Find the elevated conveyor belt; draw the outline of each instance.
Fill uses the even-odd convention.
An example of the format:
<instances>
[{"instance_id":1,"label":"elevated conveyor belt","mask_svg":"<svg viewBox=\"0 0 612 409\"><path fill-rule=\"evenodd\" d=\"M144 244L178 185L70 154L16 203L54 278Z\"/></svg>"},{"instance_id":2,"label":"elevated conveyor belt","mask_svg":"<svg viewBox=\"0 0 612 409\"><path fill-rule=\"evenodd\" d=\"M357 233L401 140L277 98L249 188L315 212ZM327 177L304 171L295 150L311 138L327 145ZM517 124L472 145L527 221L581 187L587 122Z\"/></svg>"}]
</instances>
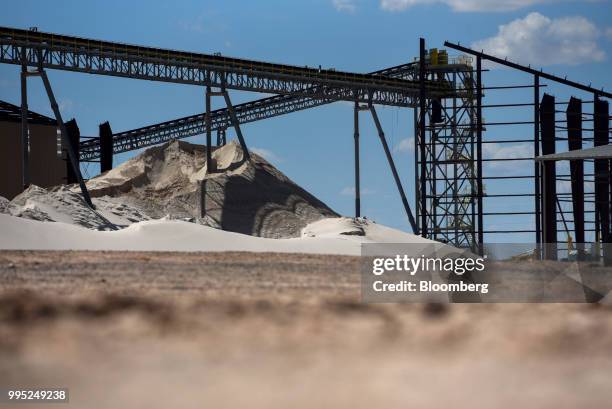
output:
<instances>
[{"instance_id":1,"label":"elevated conveyor belt","mask_svg":"<svg viewBox=\"0 0 612 409\"><path fill-rule=\"evenodd\" d=\"M375 104L399 106L413 106L419 90L419 81L387 77L382 75L362 74L270 63L222 56L132 45L28 30L0 27L0 62L102 75L187 84L222 86L232 89L275 94L290 94L322 99L359 101L365 103L371 100ZM427 81L429 96L441 95L450 93L449 85L435 81Z\"/></svg>"}]
</instances>

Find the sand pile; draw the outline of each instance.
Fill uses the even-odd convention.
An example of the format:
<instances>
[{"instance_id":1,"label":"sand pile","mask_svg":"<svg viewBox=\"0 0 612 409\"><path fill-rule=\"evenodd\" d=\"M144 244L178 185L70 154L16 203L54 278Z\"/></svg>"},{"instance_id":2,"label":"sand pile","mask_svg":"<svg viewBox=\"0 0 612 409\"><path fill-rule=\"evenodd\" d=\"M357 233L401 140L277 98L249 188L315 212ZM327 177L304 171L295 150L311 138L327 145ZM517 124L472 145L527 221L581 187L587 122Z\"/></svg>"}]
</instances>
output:
<instances>
[{"instance_id":1,"label":"sand pile","mask_svg":"<svg viewBox=\"0 0 612 409\"><path fill-rule=\"evenodd\" d=\"M214 171L208 172L205 156L205 147L181 141L173 141L150 149L110 171L88 181L88 187L93 198L118 199L127 206L139 209L150 218L158 218L169 216L173 218L191 219L207 225L229 231L270 238L282 238L299 237L303 228L308 224L324 218L339 216L322 202L296 184L260 156L251 153L251 161L245 161L242 149L237 143L233 142L214 150L213 155Z\"/></svg>"},{"instance_id":2,"label":"sand pile","mask_svg":"<svg viewBox=\"0 0 612 409\"><path fill-rule=\"evenodd\" d=\"M101 197L93 200L97 212L92 211L85 203L79 191L73 187L65 186L60 186L50 189L46 189L33 185L10 201L0 196L0 213L27 219L50 222L61 222L96 230L108 230L109 226L105 218L119 227L124 227L137 222L151 219L137 208L127 205L116 199L108 197Z\"/></svg>"}]
</instances>

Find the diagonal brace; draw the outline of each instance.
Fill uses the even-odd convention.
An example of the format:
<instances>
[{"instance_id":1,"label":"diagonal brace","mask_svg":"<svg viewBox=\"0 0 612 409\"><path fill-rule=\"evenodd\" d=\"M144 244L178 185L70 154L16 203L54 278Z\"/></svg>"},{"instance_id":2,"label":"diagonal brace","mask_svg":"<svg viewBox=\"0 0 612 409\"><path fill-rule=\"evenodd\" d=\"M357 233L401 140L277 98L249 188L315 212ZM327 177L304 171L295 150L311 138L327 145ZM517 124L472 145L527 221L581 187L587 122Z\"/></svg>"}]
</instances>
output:
<instances>
[{"instance_id":1,"label":"diagonal brace","mask_svg":"<svg viewBox=\"0 0 612 409\"><path fill-rule=\"evenodd\" d=\"M380 140L382 144L390 167L405 210L414 234L418 234L417 225L407 199L396 168L391 154L383 131L376 111L373 105L369 103L369 108L376 126Z\"/></svg>"},{"instance_id":2,"label":"diagonal brace","mask_svg":"<svg viewBox=\"0 0 612 409\"><path fill-rule=\"evenodd\" d=\"M85 201L92 210L95 210L95 207L91 200L89 193L82 177L78 161L72 141L68 137L65 125L62 119L60 111L52 90L49 80L44 69L38 70L41 77L57 122L60 128L62 139L66 147L71 165L75 175L76 175L81 191Z\"/></svg>"},{"instance_id":3,"label":"diagonal brace","mask_svg":"<svg viewBox=\"0 0 612 409\"><path fill-rule=\"evenodd\" d=\"M250 154L243 136L240 126L238 118L237 118L235 110L231 102L229 94L224 86L222 87L222 91L230 117L232 124L234 127L240 144L245 156L245 159L250 161Z\"/></svg>"}]
</instances>

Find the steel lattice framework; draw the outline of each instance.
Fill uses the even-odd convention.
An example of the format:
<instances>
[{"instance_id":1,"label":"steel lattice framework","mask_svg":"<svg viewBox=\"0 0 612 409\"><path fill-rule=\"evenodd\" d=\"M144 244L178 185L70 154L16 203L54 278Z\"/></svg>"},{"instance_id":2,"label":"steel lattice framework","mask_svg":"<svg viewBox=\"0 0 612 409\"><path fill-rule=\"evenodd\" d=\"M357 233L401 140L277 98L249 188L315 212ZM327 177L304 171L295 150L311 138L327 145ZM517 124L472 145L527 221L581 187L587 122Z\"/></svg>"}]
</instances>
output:
<instances>
[{"instance_id":1,"label":"steel lattice framework","mask_svg":"<svg viewBox=\"0 0 612 409\"><path fill-rule=\"evenodd\" d=\"M453 84L456 89L462 89L466 91L462 96L440 99L426 99L424 116L425 123L421 126L420 108L415 109L415 144L416 184L426 188L417 189L417 217L421 222L420 231L427 237L452 244L459 247L473 247L474 243L478 243L477 232L478 228L479 200L476 133L477 126L476 91L472 67L468 65L456 65L437 68L428 66L426 74L429 78L443 78Z\"/></svg>"},{"instance_id":2,"label":"steel lattice framework","mask_svg":"<svg viewBox=\"0 0 612 409\"><path fill-rule=\"evenodd\" d=\"M113 139L113 153L116 154L173 140L204 134L206 130L205 114L202 113L114 134ZM234 107L239 123L247 123L274 117L327 104L336 101L327 99L315 99L291 95L278 95L241 104ZM394 78L400 78L414 80L416 63L409 63L373 72L372 75L382 75ZM100 158L100 144L99 139L95 138L80 143L80 161L92 161ZM211 130L217 130L224 131L231 126L231 119L227 108L211 111Z\"/></svg>"},{"instance_id":3,"label":"steel lattice framework","mask_svg":"<svg viewBox=\"0 0 612 409\"><path fill-rule=\"evenodd\" d=\"M344 100L395 106L413 106L418 90L418 82L379 75L349 73L328 69L321 69L269 63L250 60L132 45L33 31L0 27L0 62L102 75L177 83L203 85L255 92L298 95L315 99ZM427 85L431 94L445 95L451 90L444 84L433 82Z\"/></svg>"}]
</instances>

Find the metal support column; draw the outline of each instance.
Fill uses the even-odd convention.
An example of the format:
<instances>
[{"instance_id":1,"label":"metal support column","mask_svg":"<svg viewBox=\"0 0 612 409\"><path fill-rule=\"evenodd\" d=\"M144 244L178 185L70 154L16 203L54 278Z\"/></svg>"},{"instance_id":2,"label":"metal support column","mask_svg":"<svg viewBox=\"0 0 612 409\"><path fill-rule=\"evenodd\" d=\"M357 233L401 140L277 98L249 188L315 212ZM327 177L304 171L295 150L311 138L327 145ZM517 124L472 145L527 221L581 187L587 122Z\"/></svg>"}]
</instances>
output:
<instances>
[{"instance_id":1,"label":"metal support column","mask_svg":"<svg viewBox=\"0 0 612 409\"><path fill-rule=\"evenodd\" d=\"M80 141L80 131L77 123L75 119L71 119L65 123L65 127L68 139L70 140L72 146L76 149L75 155L78 159L79 155L78 148ZM66 184L71 184L78 183L78 177L74 171L71 164L69 160L66 160L67 173ZM80 160L77 165L80 167Z\"/></svg>"},{"instance_id":2,"label":"metal support column","mask_svg":"<svg viewBox=\"0 0 612 409\"><path fill-rule=\"evenodd\" d=\"M208 84L206 87L205 104L205 108L206 112L205 116L206 126L206 159L207 171L211 173L212 169L212 131L211 108L211 88Z\"/></svg>"},{"instance_id":3,"label":"metal support column","mask_svg":"<svg viewBox=\"0 0 612 409\"><path fill-rule=\"evenodd\" d=\"M477 215L478 243L477 242L479 254L483 254L484 231L483 210L483 192L482 173L483 169L482 162L482 130L483 126L482 121L482 61L480 56L477 56L476 91L476 133L476 139L477 143L476 150L476 154L477 158L476 162L477 186L477 203L478 211Z\"/></svg>"},{"instance_id":4,"label":"metal support column","mask_svg":"<svg viewBox=\"0 0 612 409\"><path fill-rule=\"evenodd\" d=\"M584 254L585 233L584 200L584 160L570 160L571 188L574 226L575 242L577 246L579 259L582 259ZM570 151L582 149L582 100L571 97L567 107L566 114L568 141L568 148Z\"/></svg>"},{"instance_id":5,"label":"metal support column","mask_svg":"<svg viewBox=\"0 0 612 409\"><path fill-rule=\"evenodd\" d=\"M378 132L379 137L383 146L390 167L398 190L410 224L412 229L415 234L417 233L417 225L407 199L391 154L387 142L374 106L370 103L369 108Z\"/></svg>"},{"instance_id":6,"label":"metal support column","mask_svg":"<svg viewBox=\"0 0 612 409\"><path fill-rule=\"evenodd\" d=\"M536 162L534 165L534 186L535 214L536 256L537 260L541 258L541 250L540 245L542 241L541 212L541 190L540 165ZM534 77L534 97L533 101L534 113L534 157L540 156L540 77L536 74Z\"/></svg>"},{"instance_id":7,"label":"metal support column","mask_svg":"<svg viewBox=\"0 0 612 409\"><path fill-rule=\"evenodd\" d=\"M557 259L556 245L557 241L556 180L556 163L553 161L548 161L543 164L544 169L543 182L543 202L542 206L543 214L543 233L544 253L546 259ZM542 140L542 155L551 154L555 153L555 97L544 93L540 109Z\"/></svg>"},{"instance_id":8,"label":"metal support column","mask_svg":"<svg viewBox=\"0 0 612 409\"><path fill-rule=\"evenodd\" d=\"M594 162L595 186L595 210L599 217L604 263L606 265L612 265L612 239L610 222L612 210L610 196L611 183L610 166L608 159L596 159ZM601 100L596 93L594 104L594 146L609 145L609 107L608 102Z\"/></svg>"},{"instance_id":9,"label":"metal support column","mask_svg":"<svg viewBox=\"0 0 612 409\"><path fill-rule=\"evenodd\" d=\"M359 150L360 146L359 137L360 139L359 130L359 111L360 109L358 101L355 101L354 110L354 165L355 187L355 217L360 217L360 155Z\"/></svg>"},{"instance_id":10,"label":"metal support column","mask_svg":"<svg viewBox=\"0 0 612 409\"><path fill-rule=\"evenodd\" d=\"M99 125L100 154L100 169L101 173L111 170L113 166L113 137L112 130L108 121Z\"/></svg>"},{"instance_id":11,"label":"metal support column","mask_svg":"<svg viewBox=\"0 0 612 409\"><path fill-rule=\"evenodd\" d=\"M427 237L428 233L427 224L427 207L426 172L427 168L426 147L426 128L425 124L426 112L426 103L425 80L426 73L425 42L425 38L420 38L419 76L419 132L420 170L420 193L419 197L420 201L420 207L421 225L420 232L422 237Z\"/></svg>"},{"instance_id":12,"label":"metal support column","mask_svg":"<svg viewBox=\"0 0 612 409\"><path fill-rule=\"evenodd\" d=\"M29 157L29 138L28 115L27 90L27 66L25 62L26 61L25 48L22 48L22 61L24 62L21 67L21 72L20 76L21 84L21 137L22 159L22 187L24 190L28 188L30 184Z\"/></svg>"},{"instance_id":13,"label":"metal support column","mask_svg":"<svg viewBox=\"0 0 612 409\"><path fill-rule=\"evenodd\" d=\"M60 111L52 90L49 80L44 69L39 68L39 74L41 77L50 102L51 107L53 111L62 136L63 143L65 144L72 169L77 179L84 199L86 203L91 209L95 209L84 181L81 174L79 163L79 158L76 152L76 148L72 142L67 132L66 127L62 119ZM39 57L39 61L41 61L41 57Z\"/></svg>"}]
</instances>

